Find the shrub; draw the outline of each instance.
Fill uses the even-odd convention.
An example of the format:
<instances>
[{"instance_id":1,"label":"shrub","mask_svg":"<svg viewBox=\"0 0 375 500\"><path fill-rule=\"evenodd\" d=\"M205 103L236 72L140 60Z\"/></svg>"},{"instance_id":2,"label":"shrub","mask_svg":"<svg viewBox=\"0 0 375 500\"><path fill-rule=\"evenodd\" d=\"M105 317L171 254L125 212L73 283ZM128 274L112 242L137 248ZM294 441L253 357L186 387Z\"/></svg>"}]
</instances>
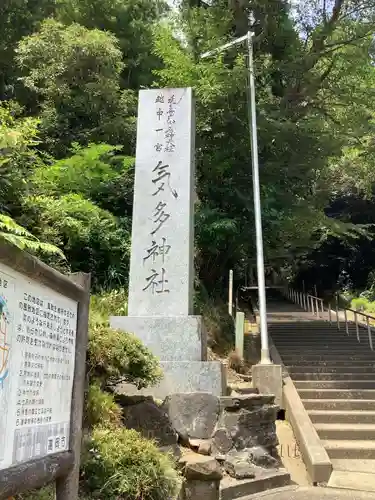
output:
<instances>
[{"instance_id":1,"label":"shrub","mask_svg":"<svg viewBox=\"0 0 375 500\"><path fill-rule=\"evenodd\" d=\"M91 296L90 311L91 315L99 315L103 319L108 320L110 316L127 316L127 311L128 297L126 289L121 288L103 292L99 294Z\"/></svg>"},{"instance_id":2,"label":"shrub","mask_svg":"<svg viewBox=\"0 0 375 500\"><path fill-rule=\"evenodd\" d=\"M352 308L359 311L363 311L367 310L369 303L368 299L364 297L359 297L352 300L351 305Z\"/></svg>"},{"instance_id":3,"label":"shrub","mask_svg":"<svg viewBox=\"0 0 375 500\"><path fill-rule=\"evenodd\" d=\"M114 399L113 395L102 390L99 383L95 382L90 384L87 396L85 411L85 427L92 428L95 426L100 425L109 428L121 425L121 409Z\"/></svg>"},{"instance_id":4,"label":"shrub","mask_svg":"<svg viewBox=\"0 0 375 500\"><path fill-rule=\"evenodd\" d=\"M207 330L208 339L210 347L215 351L219 353L227 353L234 347L235 329L233 318L229 315L227 306L218 300L208 299L201 307L200 313L202 314L205 326Z\"/></svg>"},{"instance_id":5,"label":"shrub","mask_svg":"<svg viewBox=\"0 0 375 500\"><path fill-rule=\"evenodd\" d=\"M161 379L162 375L157 358L133 335L128 333L118 331L111 328L105 323L96 323L91 321L89 334L88 357L88 368L89 376L97 379L102 382L102 387L113 385L123 381L135 384L139 388L143 388L155 384Z\"/></svg>"},{"instance_id":6,"label":"shrub","mask_svg":"<svg viewBox=\"0 0 375 500\"><path fill-rule=\"evenodd\" d=\"M51 484L39 490L35 490L22 494L16 496L15 499L18 500L54 500L55 497L54 492L54 486Z\"/></svg>"},{"instance_id":7,"label":"shrub","mask_svg":"<svg viewBox=\"0 0 375 500\"><path fill-rule=\"evenodd\" d=\"M237 352L238 351L232 350L228 356L228 367L232 369L238 373L243 373L244 371L244 361L241 357Z\"/></svg>"},{"instance_id":8,"label":"shrub","mask_svg":"<svg viewBox=\"0 0 375 500\"><path fill-rule=\"evenodd\" d=\"M84 487L90 492L90 497L97 499L116 500L163 500L176 498L179 492L181 481L178 473L174 468L173 459L167 455L160 452L152 441L145 439L136 431L123 428L111 429L95 428L87 444L83 462Z\"/></svg>"}]
</instances>

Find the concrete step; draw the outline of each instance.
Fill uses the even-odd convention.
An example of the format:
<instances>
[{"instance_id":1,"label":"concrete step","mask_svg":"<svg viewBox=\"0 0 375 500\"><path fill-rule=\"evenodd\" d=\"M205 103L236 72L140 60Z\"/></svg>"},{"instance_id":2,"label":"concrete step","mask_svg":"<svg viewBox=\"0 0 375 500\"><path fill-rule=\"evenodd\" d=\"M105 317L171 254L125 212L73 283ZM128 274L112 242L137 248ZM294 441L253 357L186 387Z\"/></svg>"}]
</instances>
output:
<instances>
[{"instance_id":1,"label":"concrete step","mask_svg":"<svg viewBox=\"0 0 375 500\"><path fill-rule=\"evenodd\" d=\"M312 410L323 410L346 411L375 411L375 400L353 399L301 399L307 411Z\"/></svg>"},{"instance_id":2,"label":"concrete step","mask_svg":"<svg viewBox=\"0 0 375 500\"><path fill-rule=\"evenodd\" d=\"M328 342L326 341L334 342L349 341L358 343L357 330L349 330L347 334L346 331L336 331L332 329L325 331L318 331L313 329L309 330L291 332L289 331L284 333L278 332L270 332L270 335L274 342L287 343L294 342L299 339L305 343L312 343L317 341ZM368 333L367 329L359 329L358 333L360 340L364 339L368 339Z\"/></svg>"},{"instance_id":3,"label":"concrete step","mask_svg":"<svg viewBox=\"0 0 375 500\"><path fill-rule=\"evenodd\" d=\"M314 345L306 345L300 344L297 342L289 346L279 344L275 343L276 348L280 352L290 352L294 354L303 353L310 353L321 352L325 353L331 350L339 353L343 352L345 354L353 349L355 353L371 354L375 354L368 345L358 344L360 343L354 344L351 343L347 344L343 342L337 345L333 345L329 343L325 344L319 343L314 343Z\"/></svg>"},{"instance_id":4,"label":"concrete step","mask_svg":"<svg viewBox=\"0 0 375 500\"><path fill-rule=\"evenodd\" d=\"M375 474L375 460L367 459L332 459L333 470L349 472L353 471L365 473L370 473Z\"/></svg>"},{"instance_id":5,"label":"concrete step","mask_svg":"<svg viewBox=\"0 0 375 500\"><path fill-rule=\"evenodd\" d=\"M300 381L293 377L293 381L295 386L298 390L313 389L321 390L322 389L345 389L349 390L354 389L375 389L375 380L336 380L324 381L320 380L306 381Z\"/></svg>"},{"instance_id":6,"label":"concrete step","mask_svg":"<svg viewBox=\"0 0 375 500\"><path fill-rule=\"evenodd\" d=\"M259 471L259 474L253 479L237 480L228 476L222 479L220 483L220 500L226 500L243 499L248 496L265 491L283 487L289 485L291 482L289 473L282 469L278 471Z\"/></svg>"},{"instance_id":7,"label":"concrete step","mask_svg":"<svg viewBox=\"0 0 375 500\"><path fill-rule=\"evenodd\" d=\"M340 362L340 361L348 363L348 361L357 361L362 362L375 363L375 354L357 354L352 351L349 353L342 353L342 354L333 352L321 353L315 353L297 354L293 355L288 352L280 353L280 355L284 362L297 361L295 362L306 361L304 362L313 361L311 362L321 361Z\"/></svg>"},{"instance_id":8,"label":"concrete step","mask_svg":"<svg viewBox=\"0 0 375 500\"><path fill-rule=\"evenodd\" d=\"M276 331L271 329L270 332L272 339L289 341L300 337L302 341L312 341L316 339L326 340L330 340L334 341L340 339L355 339L357 336L357 332L356 328L349 328L347 333L345 328L338 330L336 328L328 327L326 329L306 328L293 329L289 328L285 329L285 331ZM368 338L368 331L366 327L359 327L358 331L359 337Z\"/></svg>"},{"instance_id":9,"label":"concrete step","mask_svg":"<svg viewBox=\"0 0 375 500\"><path fill-rule=\"evenodd\" d=\"M326 373L322 372L318 373L302 372L295 372L291 373L292 378L295 382L294 383L302 381L368 381L373 381L375 384L375 372L371 370L367 373L359 372L351 372L349 373L345 372L339 373L341 372ZM351 369L351 366L346 369Z\"/></svg>"},{"instance_id":10,"label":"concrete step","mask_svg":"<svg viewBox=\"0 0 375 500\"><path fill-rule=\"evenodd\" d=\"M299 373L303 372L303 373L326 374L342 374L347 373L350 368L350 373L356 374L362 374L361 377L365 374L374 375L375 373L375 367L371 365L362 364L358 365L352 365L351 364L349 368L347 363L344 365L332 365L320 364L308 365L304 364L296 365L291 365L287 366L288 371L293 378Z\"/></svg>"},{"instance_id":11,"label":"concrete step","mask_svg":"<svg viewBox=\"0 0 375 500\"><path fill-rule=\"evenodd\" d=\"M341 423L322 423L318 424L315 424L315 428L320 438L326 440L360 440L365 441L369 440L375 442L375 424L359 424L349 423L345 424Z\"/></svg>"},{"instance_id":12,"label":"concrete step","mask_svg":"<svg viewBox=\"0 0 375 500\"><path fill-rule=\"evenodd\" d=\"M375 441L346 440L322 440L322 443L328 454L330 458L339 459L375 459Z\"/></svg>"},{"instance_id":13,"label":"concrete step","mask_svg":"<svg viewBox=\"0 0 375 500\"><path fill-rule=\"evenodd\" d=\"M345 471L341 471L333 470L330 478L328 483L328 487L331 488L344 489L371 492L375 492L375 473L369 473L353 471L349 473Z\"/></svg>"},{"instance_id":14,"label":"concrete step","mask_svg":"<svg viewBox=\"0 0 375 500\"><path fill-rule=\"evenodd\" d=\"M333 423L352 424L375 424L375 404L374 406L374 411L364 410L360 411L334 410L311 410L307 412L313 424Z\"/></svg>"},{"instance_id":15,"label":"concrete step","mask_svg":"<svg viewBox=\"0 0 375 500\"><path fill-rule=\"evenodd\" d=\"M342 389L303 389L299 390L297 389L301 399L333 399L356 400L360 399L369 400L375 400L375 390L371 389L366 389L358 390L354 389L350 390Z\"/></svg>"},{"instance_id":16,"label":"concrete step","mask_svg":"<svg viewBox=\"0 0 375 500\"><path fill-rule=\"evenodd\" d=\"M353 366L365 366L370 367L375 371L375 362L371 360L350 360L346 359L334 360L324 359L326 360L318 359L309 359L309 360L297 358L285 359L285 356L281 358L283 362L286 367L291 366L307 366L311 365L320 366L326 366L327 364L331 367L344 366L347 371L349 365L351 370ZM353 361L353 363L348 364L348 361Z\"/></svg>"},{"instance_id":17,"label":"concrete step","mask_svg":"<svg viewBox=\"0 0 375 500\"><path fill-rule=\"evenodd\" d=\"M337 329L337 323L330 325L328 322L318 327L312 322L303 322L305 323L293 324L286 323L282 326L278 326L270 325L269 330L270 334L276 336L280 335L286 338L300 334L304 332L307 332L311 334L323 335L324 334L332 336L350 335L357 332L355 324L348 324L348 334L346 330L345 323L340 324L340 329ZM367 326L358 324L358 332L367 332Z\"/></svg>"}]
</instances>

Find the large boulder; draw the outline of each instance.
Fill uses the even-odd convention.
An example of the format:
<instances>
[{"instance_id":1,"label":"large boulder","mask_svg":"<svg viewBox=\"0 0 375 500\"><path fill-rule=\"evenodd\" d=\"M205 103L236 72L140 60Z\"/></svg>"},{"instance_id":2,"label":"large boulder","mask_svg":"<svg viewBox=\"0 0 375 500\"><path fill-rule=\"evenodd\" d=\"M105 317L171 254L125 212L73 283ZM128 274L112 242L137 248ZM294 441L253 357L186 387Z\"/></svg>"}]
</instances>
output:
<instances>
[{"instance_id":1,"label":"large boulder","mask_svg":"<svg viewBox=\"0 0 375 500\"><path fill-rule=\"evenodd\" d=\"M210 439L218 420L220 408L219 398L208 393L188 393L184 394L174 394L167 397L163 404L162 408L168 416L174 428L181 437L185 440L189 438L206 439Z\"/></svg>"},{"instance_id":2,"label":"large boulder","mask_svg":"<svg viewBox=\"0 0 375 500\"><path fill-rule=\"evenodd\" d=\"M122 406L123 414L123 422L126 427L137 430L145 437L149 439L154 439L161 448L169 450L172 449L177 449L177 441L178 437L167 414L164 409L157 405L151 397L122 397L118 400Z\"/></svg>"},{"instance_id":3,"label":"large boulder","mask_svg":"<svg viewBox=\"0 0 375 500\"><path fill-rule=\"evenodd\" d=\"M273 449L278 443L276 432L275 417L276 409L269 407L261 410L251 411L244 409L235 412L223 410L218 425L218 429L226 429L227 433L231 439L235 449L240 450L257 446L263 446L269 449ZM216 441L214 437L214 443L216 446Z\"/></svg>"}]
</instances>

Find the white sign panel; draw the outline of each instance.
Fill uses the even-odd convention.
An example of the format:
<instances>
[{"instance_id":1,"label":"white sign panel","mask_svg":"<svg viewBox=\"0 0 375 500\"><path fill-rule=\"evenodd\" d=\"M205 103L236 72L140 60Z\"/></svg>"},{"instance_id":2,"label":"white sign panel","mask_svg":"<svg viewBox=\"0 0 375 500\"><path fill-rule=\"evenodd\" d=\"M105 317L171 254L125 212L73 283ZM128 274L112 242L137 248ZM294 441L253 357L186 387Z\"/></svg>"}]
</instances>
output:
<instances>
[{"instance_id":1,"label":"white sign panel","mask_svg":"<svg viewBox=\"0 0 375 500\"><path fill-rule=\"evenodd\" d=\"M139 98L136 163L133 214L132 244L128 316L186 316L192 313L193 278L194 218L194 121L192 101L192 91L189 87L180 89L160 89L140 91Z\"/></svg>"},{"instance_id":2,"label":"white sign panel","mask_svg":"<svg viewBox=\"0 0 375 500\"><path fill-rule=\"evenodd\" d=\"M77 303L5 266L0 263L0 469L69 449L70 420L75 352L77 316Z\"/></svg>"}]
</instances>

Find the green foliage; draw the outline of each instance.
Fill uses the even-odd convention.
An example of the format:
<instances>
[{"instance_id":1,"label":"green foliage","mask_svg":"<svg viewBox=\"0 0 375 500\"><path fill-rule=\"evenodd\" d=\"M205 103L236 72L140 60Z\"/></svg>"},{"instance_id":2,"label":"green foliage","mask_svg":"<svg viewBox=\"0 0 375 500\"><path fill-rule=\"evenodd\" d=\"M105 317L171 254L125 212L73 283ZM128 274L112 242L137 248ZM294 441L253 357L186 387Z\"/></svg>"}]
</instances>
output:
<instances>
[{"instance_id":1,"label":"green foliage","mask_svg":"<svg viewBox=\"0 0 375 500\"><path fill-rule=\"evenodd\" d=\"M112 329L105 323L91 321L88 351L88 370L91 377L101 381L102 386L107 386L111 387L118 382L124 381L135 384L139 389L156 383L161 379L162 373L158 365L158 361L142 343L132 334L122 332Z\"/></svg>"},{"instance_id":2,"label":"green foliage","mask_svg":"<svg viewBox=\"0 0 375 500\"><path fill-rule=\"evenodd\" d=\"M46 196L29 196L25 201L25 225L36 228L35 233L38 237L64 249L72 271L92 272L92 282L95 287L100 285L113 286L124 284L127 280L129 257L129 235L130 229L127 221L120 221L109 212L102 209L78 194L68 194L57 198Z\"/></svg>"},{"instance_id":3,"label":"green foliage","mask_svg":"<svg viewBox=\"0 0 375 500\"><path fill-rule=\"evenodd\" d=\"M235 328L233 319L228 312L228 306L217 297L213 298L209 297L205 289L201 285L199 294L196 294L195 301L195 313L203 316L203 320L207 331L209 346L216 352L220 354L227 354L233 348L235 340Z\"/></svg>"},{"instance_id":4,"label":"green foliage","mask_svg":"<svg viewBox=\"0 0 375 500\"><path fill-rule=\"evenodd\" d=\"M96 428L87 444L87 452L83 464L83 472L85 480L85 488L89 491L92 498L114 500L121 498L127 499L160 500L177 498L180 487L180 477L174 468L172 458L158 450L154 443L140 436L136 431L120 428L111 430Z\"/></svg>"},{"instance_id":5,"label":"green foliage","mask_svg":"<svg viewBox=\"0 0 375 500\"><path fill-rule=\"evenodd\" d=\"M73 155L55 162L51 165L44 165L34 172L32 179L36 191L42 194L47 193L51 196L56 196L73 193L80 194L90 200L96 193L100 192L101 186L120 176L119 173L115 167L110 163L114 161L114 154L122 148L104 144L91 144L86 148L82 148L76 144Z\"/></svg>"},{"instance_id":6,"label":"green foliage","mask_svg":"<svg viewBox=\"0 0 375 500\"><path fill-rule=\"evenodd\" d=\"M126 289L113 289L113 290L101 292L100 294L91 296L90 309L91 310L90 314L93 319L98 318L98 321L102 320L107 321L110 316L127 316L128 295Z\"/></svg>"},{"instance_id":7,"label":"green foliage","mask_svg":"<svg viewBox=\"0 0 375 500\"><path fill-rule=\"evenodd\" d=\"M153 27L161 18L167 10L167 3L161 0L64 0L59 9L58 16L66 25L75 22L90 29L97 28L104 31L112 33L116 36L122 55L124 66L121 80L124 87L137 89L141 86L147 86L152 83L152 76L151 69L160 66L160 60L152 53L153 37Z\"/></svg>"},{"instance_id":8,"label":"green foliage","mask_svg":"<svg viewBox=\"0 0 375 500\"><path fill-rule=\"evenodd\" d=\"M314 1L305 2L312 18L302 17L302 26L309 26L309 36L304 43L284 2L252 2L251 6L256 18L254 43L263 226L266 260L276 266L284 260L292 260L320 246L331 237L342 239L357 237L361 230L339 220L330 221L324 212L331 201L348 189L365 191L371 183L371 163L359 166L363 150L368 151L370 139L373 135L372 113L373 105L372 91L375 75L371 58L373 43L370 33L375 26L374 17L364 13L363 6L352 5L353 12L347 17L348 2L343 0L334 14L328 9L324 16ZM200 277L209 288L223 287L222 276L226 276L228 269L237 266L241 271L246 267L241 264L255 255L254 237L251 164L247 130L246 87L246 70L240 48L233 48L224 53L201 61L198 55L233 38L233 34L242 35L248 28L247 2L223 2L215 0L208 7L199 3L184 2L177 21L156 31L155 52L164 60L164 67L156 71L157 83L162 86L193 86L197 99L197 154L199 213L197 227ZM360 138L366 138L362 146ZM178 31L183 37L174 35Z\"/></svg>"},{"instance_id":9,"label":"green foliage","mask_svg":"<svg viewBox=\"0 0 375 500\"><path fill-rule=\"evenodd\" d=\"M121 409L114 399L113 395L102 390L99 383L92 382L89 387L85 409L85 427L91 429L96 426L100 425L106 428L119 427L121 424Z\"/></svg>"},{"instance_id":10,"label":"green foliage","mask_svg":"<svg viewBox=\"0 0 375 500\"><path fill-rule=\"evenodd\" d=\"M23 250L26 250L32 253L36 254L55 255L65 259L64 255L61 250L54 245L42 242L25 229L17 224L13 219L8 216L0 214L0 240L2 239L14 245Z\"/></svg>"},{"instance_id":11,"label":"green foliage","mask_svg":"<svg viewBox=\"0 0 375 500\"><path fill-rule=\"evenodd\" d=\"M22 110L20 106L15 102L10 102L4 103L0 102L0 211L6 210L9 211L15 206L19 206L23 194L26 188L26 178L39 163L39 158L37 152L33 149L38 143L38 128L39 120L34 118L27 117L27 118L20 117Z\"/></svg>"},{"instance_id":12,"label":"green foliage","mask_svg":"<svg viewBox=\"0 0 375 500\"><path fill-rule=\"evenodd\" d=\"M17 50L17 61L24 73L23 84L38 96L41 108L41 126L44 142L50 151L59 156L64 155L72 142L86 143L110 140L116 144L131 142L134 131L134 119L129 114L129 107L133 112L134 96L128 92L120 92L119 79L123 66L122 57L116 38L112 34L95 29L89 30L77 24L66 26L54 20L50 19L43 22L39 31L21 41Z\"/></svg>"},{"instance_id":13,"label":"green foliage","mask_svg":"<svg viewBox=\"0 0 375 500\"><path fill-rule=\"evenodd\" d=\"M53 485L49 485L49 486L42 488L43 489L33 491L18 495L14 498L17 500L55 500L54 487Z\"/></svg>"},{"instance_id":14,"label":"green foliage","mask_svg":"<svg viewBox=\"0 0 375 500\"><path fill-rule=\"evenodd\" d=\"M369 305L370 304L368 299L364 297L360 297L352 299L351 306L354 309L360 311L364 311L368 309Z\"/></svg>"}]
</instances>

